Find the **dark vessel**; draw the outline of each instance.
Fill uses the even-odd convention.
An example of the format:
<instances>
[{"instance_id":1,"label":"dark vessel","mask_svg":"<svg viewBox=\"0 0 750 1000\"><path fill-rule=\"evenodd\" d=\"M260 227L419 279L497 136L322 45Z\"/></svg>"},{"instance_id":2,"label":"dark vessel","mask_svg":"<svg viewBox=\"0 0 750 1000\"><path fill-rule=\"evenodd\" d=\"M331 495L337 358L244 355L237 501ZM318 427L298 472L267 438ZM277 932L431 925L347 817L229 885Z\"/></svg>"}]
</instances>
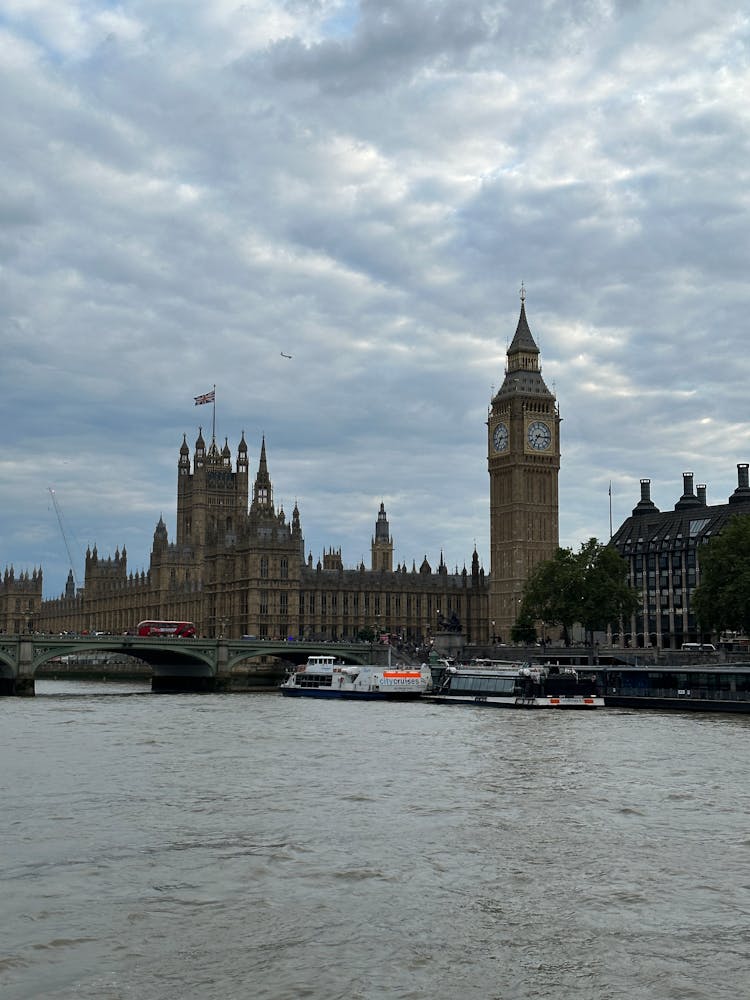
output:
<instances>
[{"instance_id":1,"label":"dark vessel","mask_svg":"<svg viewBox=\"0 0 750 1000\"><path fill-rule=\"evenodd\" d=\"M604 701L607 706L745 713L750 713L750 664L744 663L730 666L699 665L687 667L625 666L610 667L602 671Z\"/></svg>"},{"instance_id":2,"label":"dark vessel","mask_svg":"<svg viewBox=\"0 0 750 1000\"><path fill-rule=\"evenodd\" d=\"M596 680L590 675L582 676L576 670L525 663L476 662L467 666L446 666L433 673L433 693L426 696L427 700L443 703L481 705L520 709L593 709L605 704L596 689Z\"/></svg>"}]
</instances>

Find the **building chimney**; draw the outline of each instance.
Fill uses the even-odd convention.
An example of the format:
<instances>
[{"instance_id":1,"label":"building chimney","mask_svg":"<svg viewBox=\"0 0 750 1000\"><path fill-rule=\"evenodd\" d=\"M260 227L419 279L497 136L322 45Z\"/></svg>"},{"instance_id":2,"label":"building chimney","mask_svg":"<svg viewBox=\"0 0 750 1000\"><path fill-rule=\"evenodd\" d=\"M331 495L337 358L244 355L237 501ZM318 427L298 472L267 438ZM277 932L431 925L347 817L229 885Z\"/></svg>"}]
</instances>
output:
<instances>
[{"instance_id":1,"label":"building chimney","mask_svg":"<svg viewBox=\"0 0 750 1000\"><path fill-rule=\"evenodd\" d=\"M641 498L639 502L633 510L631 515L636 516L651 512L658 513L658 509L652 501L650 495L650 479L641 479L640 483L641 487Z\"/></svg>"},{"instance_id":2,"label":"building chimney","mask_svg":"<svg viewBox=\"0 0 750 1000\"><path fill-rule=\"evenodd\" d=\"M750 486L748 480L748 471L749 467L747 463L737 464L738 480L738 485L734 492L729 498L729 503L750 502Z\"/></svg>"},{"instance_id":3,"label":"building chimney","mask_svg":"<svg viewBox=\"0 0 750 1000\"><path fill-rule=\"evenodd\" d=\"M702 506L706 506L706 492L707 488L706 484L698 484L696 488L697 497Z\"/></svg>"},{"instance_id":4,"label":"building chimney","mask_svg":"<svg viewBox=\"0 0 750 1000\"><path fill-rule=\"evenodd\" d=\"M683 474L683 494L679 501L675 504L675 510L691 507L699 506L699 501L694 494L693 485L693 472L687 472Z\"/></svg>"}]
</instances>

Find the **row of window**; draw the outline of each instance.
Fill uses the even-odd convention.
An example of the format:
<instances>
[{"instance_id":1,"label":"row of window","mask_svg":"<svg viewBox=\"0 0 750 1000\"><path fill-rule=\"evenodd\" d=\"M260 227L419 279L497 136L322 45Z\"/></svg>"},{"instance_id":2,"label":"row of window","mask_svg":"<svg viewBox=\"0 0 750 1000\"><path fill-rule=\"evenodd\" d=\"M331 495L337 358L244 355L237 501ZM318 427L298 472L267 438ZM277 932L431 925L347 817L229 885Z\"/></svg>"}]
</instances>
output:
<instances>
[{"instance_id":1,"label":"row of window","mask_svg":"<svg viewBox=\"0 0 750 1000\"><path fill-rule=\"evenodd\" d=\"M269 592L264 590L260 592L259 611L261 615L269 615ZM279 613L283 615L288 615L288 593L284 592L280 592L278 596L279 598Z\"/></svg>"},{"instance_id":2,"label":"row of window","mask_svg":"<svg viewBox=\"0 0 750 1000\"><path fill-rule=\"evenodd\" d=\"M662 553L657 555L656 553L637 553L631 556L631 562L636 571L649 570L654 572L657 567L657 558L659 569L663 572L670 570L680 570L683 566L683 559L688 568L696 566L696 554L694 548L684 552Z\"/></svg>"},{"instance_id":3,"label":"row of window","mask_svg":"<svg viewBox=\"0 0 750 1000\"><path fill-rule=\"evenodd\" d=\"M462 600L458 598L441 602L439 606L434 606L432 595L405 595L402 603L402 595L345 593L340 595L335 592L304 592L300 592L300 614L338 614L339 598L341 598L342 614L356 616L362 613L365 617L383 615L401 617L403 602L406 617L419 617L426 616L429 621L439 611L449 618L454 612L460 619L462 612Z\"/></svg>"},{"instance_id":4,"label":"row of window","mask_svg":"<svg viewBox=\"0 0 750 1000\"><path fill-rule=\"evenodd\" d=\"M707 691L724 692L731 690L742 692L750 691L750 674L735 674L731 675L719 672L698 672L692 673L673 671L649 671L648 675L624 672L610 671L607 678L609 684L619 683L623 690L635 691L639 689L686 690L696 691L702 689Z\"/></svg>"},{"instance_id":5,"label":"row of window","mask_svg":"<svg viewBox=\"0 0 750 1000\"><path fill-rule=\"evenodd\" d=\"M683 543L683 536L681 532L675 536L673 542L668 534L662 538L655 538L649 539L646 543L649 549L654 550L659 548L666 549L678 549L682 547ZM689 531L689 537L695 539L707 525L710 519L706 519L694 520L690 522ZM644 536L639 536L634 543L632 538L627 538L623 544L628 550L635 544L639 546L644 546ZM701 543L708 540L711 533L707 532L705 536L701 539Z\"/></svg>"},{"instance_id":6,"label":"row of window","mask_svg":"<svg viewBox=\"0 0 750 1000\"><path fill-rule=\"evenodd\" d=\"M22 600L16 597L14 610L18 611L22 610ZM32 611L34 608L34 603L33 599L28 599L26 607L27 610Z\"/></svg>"},{"instance_id":7,"label":"row of window","mask_svg":"<svg viewBox=\"0 0 750 1000\"><path fill-rule=\"evenodd\" d=\"M260 561L260 577L266 580L269 576L269 558L264 556ZM288 558L281 558L279 564L279 579L288 579Z\"/></svg>"},{"instance_id":8,"label":"row of window","mask_svg":"<svg viewBox=\"0 0 750 1000\"><path fill-rule=\"evenodd\" d=\"M500 677L466 676L456 675L451 678L450 691L454 693L479 693L502 695L511 695L515 692L516 677Z\"/></svg>"},{"instance_id":9,"label":"row of window","mask_svg":"<svg viewBox=\"0 0 750 1000\"><path fill-rule=\"evenodd\" d=\"M332 674L321 675L305 673L296 676L296 687L307 688L332 687Z\"/></svg>"}]
</instances>

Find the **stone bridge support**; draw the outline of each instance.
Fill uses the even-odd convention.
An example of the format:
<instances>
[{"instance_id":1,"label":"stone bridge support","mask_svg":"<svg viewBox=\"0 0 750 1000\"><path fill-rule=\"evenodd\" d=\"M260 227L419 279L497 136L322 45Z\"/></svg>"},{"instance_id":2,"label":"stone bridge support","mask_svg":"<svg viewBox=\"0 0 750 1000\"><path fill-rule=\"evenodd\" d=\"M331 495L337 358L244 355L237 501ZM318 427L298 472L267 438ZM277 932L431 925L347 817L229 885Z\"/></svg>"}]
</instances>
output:
<instances>
[{"instance_id":1,"label":"stone bridge support","mask_svg":"<svg viewBox=\"0 0 750 1000\"><path fill-rule=\"evenodd\" d=\"M15 680L15 695L20 696L34 696L35 692L34 667L34 644L31 638L27 639L21 638L19 645L17 672Z\"/></svg>"}]
</instances>

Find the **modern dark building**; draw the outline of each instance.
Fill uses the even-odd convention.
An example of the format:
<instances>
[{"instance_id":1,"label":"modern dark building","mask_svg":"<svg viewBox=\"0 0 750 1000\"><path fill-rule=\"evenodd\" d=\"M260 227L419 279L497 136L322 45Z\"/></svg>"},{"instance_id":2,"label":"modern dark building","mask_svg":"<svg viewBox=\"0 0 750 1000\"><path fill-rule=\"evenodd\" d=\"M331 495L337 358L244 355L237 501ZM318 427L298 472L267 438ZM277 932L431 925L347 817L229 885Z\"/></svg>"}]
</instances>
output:
<instances>
[{"instance_id":1,"label":"modern dark building","mask_svg":"<svg viewBox=\"0 0 750 1000\"><path fill-rule=\"evenodd\" d=\"M640 608L623 627L622 635L613 635L613 642L637 647L680 648L683 642L695 642L711 638L699 634L696 620L691 608L691 597L700 580L700 548L723 529L734 515L750 515L750 486L748 482L748 464L738 464L738 485L725 504L707 505L705 484L693 485L693 473L683 473L683 494L670 511L660 511L650 498L650 479L641 479L641 497L629 517L613 535L611 542L628 564L629 583L641 596Z\"/></svg>"}]
</instances>

